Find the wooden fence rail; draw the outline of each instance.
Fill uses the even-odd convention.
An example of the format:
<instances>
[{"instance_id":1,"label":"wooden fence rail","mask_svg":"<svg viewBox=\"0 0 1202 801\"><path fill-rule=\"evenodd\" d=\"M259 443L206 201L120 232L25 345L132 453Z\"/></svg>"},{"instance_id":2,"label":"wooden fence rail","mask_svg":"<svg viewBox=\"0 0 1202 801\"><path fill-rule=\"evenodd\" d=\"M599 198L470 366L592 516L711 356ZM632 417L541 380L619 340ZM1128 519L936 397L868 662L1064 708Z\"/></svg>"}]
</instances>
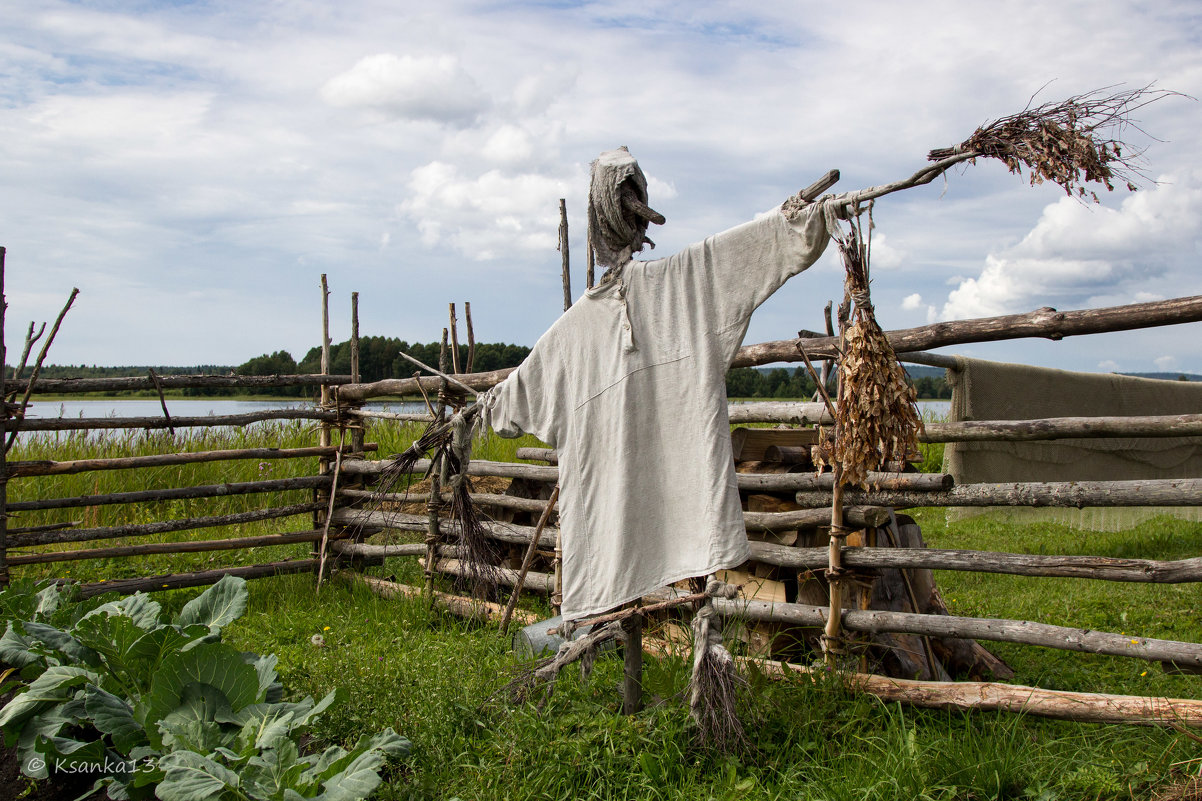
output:
<instances>
[{"instance_id":1,"label":"wooden fence rail","mask_svg":"<svg viewBox=\"0 0 1202 801\"><path fill-rule=\"evenodd\" d=\"M318 387L323 384L330 385L350 384L353 378L347 375L299 374L291 375L251 376L247 375L166 375L156 376L157 382L149 377L72 378L60 379L39 378L34 383L34 394L68 394L92 392L157 391L160 385L163 389L200 388L235 388ZM28 379L4 380L4 393L25 392L29 384Z\"/></svg>"},{"instance_id":2,"label":"wooden fence rail","mask_svg":"<svg viewBox=\"0 0 1202 801\"><path fill-rule=\"evenodd\" d=\"M101 458L65 461L55 461L45 460L8 462L8 478L75 474L93 471L135 469L234 460L270 460L317 457L332 457L339 453L350 455L355 452L349 447L316 447L290 448L257 448L186 452L130 457ZM366 443L363 451L375 451L379 446L374 443Z\"/></svg>"},{"instance_id":3,"label":"wooden fence rail","mask_svg":"<svg viewBox=\"0 0 1202 801\"><path fill-rule=\"evenodd\" d=\"M1184 478L1119 481L983 483L957 486L945 491L927 492L849 489L844 492L845 502L891 506L895 508L972 506L1083 508L1087 507L1202 506L1202 479ZM800 491L796 496L797 503L806 507L817 508L830 507L832 493L825 491Z\"/></svg>"},{"instance_id":4,"label":"wooden fence rail","mask_svg":"<svg viewBox=\"0 0 1202 801\"><path fill-rule=\"evenodd\" d=\"M325 500L225 515L173 520L146 524L78 529L62 532L15 534L9 537L7 545L9 549L33 546L74 543L106 539L145 536L192 529L236 525L326 510L327 504Z\"/></svg>"},{"instance_id":5,"label":"wooden fence rail","mask_svg":"<svg viewBox=\"0 0 1202 801\"><path fill-rule=\"evenodd\" d=\"M269 420L311 420L332 423L339 422L342 418L339 412L309 409L278 409L232 415L217 415L168 418L164 416L147 417L63 418L36 418L20 420L10 419L5 422L4 431L36 432L131 429L157 429L203 427L242 426Z\"/></svg>"},{"instance_id":6,"label":"wooden fence rail","mask_svg":"<svg viewBox=\"0 0 1202 801\"><path fill-rule=\"evenodd\" d=\"M94 495L44 499L11 503L6 506L9 512L88 507L108 505L233 496L250 494L279 492L303 489L329 489L332 483L332 476L309 476L303 477L207 485L170 489L134 491Z\"/></svg>"},{"instance_id":7,"label":"wooden fence rail","mask_svg":"<svg viewBox=\"0 0 1202 801\"><path fill-rule=\"evenodd\" d=\"M1097 309L1065 311L1043 308L1028 313L939 323L915 328L885 332L896 352L920 351L959 344L1036 337L1057 340L1070 336L1128 330L1202 321L1202 295L1169 300ZM834 358L837 342L835 337L817 337L763 343L741 347L731 367L756 366L779 362L801 362L801 346L811 358ZM384 395L415 396L420 393L419 385L428 393L438 392L440 380L434 376L342 385L337 388L337 398L344 402L357 402ZM457 376L458 380L475 390L485 390L503 381L515 367L495 371Z\"/></svg>"}]
</instances>

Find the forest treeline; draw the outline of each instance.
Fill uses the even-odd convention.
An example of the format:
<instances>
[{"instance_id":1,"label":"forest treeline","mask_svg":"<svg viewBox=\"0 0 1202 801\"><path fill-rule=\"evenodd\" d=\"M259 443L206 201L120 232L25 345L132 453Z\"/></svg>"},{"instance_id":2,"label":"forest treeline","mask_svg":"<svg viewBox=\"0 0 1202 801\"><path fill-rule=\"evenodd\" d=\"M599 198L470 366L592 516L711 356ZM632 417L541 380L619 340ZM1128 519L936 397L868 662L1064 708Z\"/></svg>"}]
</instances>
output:
<instances>
[{"instance_id":1,"label":"forest treeline","mask_svg":"<svg viewBox=\"0 0 1202 801\"><path fill-rule=\"evenodd\" d=\"M222 365L101 367L82 365L49 365L42 368L40 375L45 378L87 378L133 376L146 376L151 368L159 375L187 374L292 375L321 373L321 348L313 347L298 361L286 350L263 354L237 366ZM402 351L432 366L437 366L441 343L412 343L392 337L368 336L360 338L360 375L364 382L412 376L417 368L399 355ZM731 369L727 375L727 395L733 398L808 398L814 395L816 386L804 367L742 368ZM518 366L530 352L530 347L503 343L476 343L473 372L484 372ZM951 398L951 390L939 370L928 368L911 368L911 379L921 399ZM350 375L350 340L331 345L330 374ZM312 387L283 387L257 389L256 394L284 397L309 397L315 393ZM219 388L195 388L180 391L185 396L205 397L239 395L240 390ZM468 346L459 344L460 367L466 369ZM148 394L144 392L123 394Z\"/></svg>"}]
</instances>

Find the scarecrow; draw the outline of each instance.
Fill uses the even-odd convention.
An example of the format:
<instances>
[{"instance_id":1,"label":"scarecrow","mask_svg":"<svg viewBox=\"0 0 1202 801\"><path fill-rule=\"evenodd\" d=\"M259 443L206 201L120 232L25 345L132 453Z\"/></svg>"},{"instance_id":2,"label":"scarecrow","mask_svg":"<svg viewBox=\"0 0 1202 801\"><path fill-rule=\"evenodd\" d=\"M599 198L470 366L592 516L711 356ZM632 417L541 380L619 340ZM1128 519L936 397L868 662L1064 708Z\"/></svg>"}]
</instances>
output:
<instances>
[{"instance_id":1,"label":"scarecrow","mask_svg":"<svg viewBox=\"0 0 1202 801\"><path fill-rule=\"evenodd\" d=\"M559 520L563 539L563 617L569 621L601 613L681 580L703 578L746 561L750 557L731 450L724 377L742 342L753 311L788 280L816 262L828 244L826 201L814 201L835 176L793 197L768 215L711 237L668 258L644 261L632 258L648 244L647 227L666 220L648 205L646 177L629 151L621 148L602 153L592 166L588 214L589 232L598 262L608 268L605 276L544 333L520 367L482 399L488 423L503 437L533 434L556 449L560 468ZM698 613L695 624L696 670L725 673L731 659L722 647L718 620L707 603ZM706 594L732 596L734 589L711 579Z\"/></svg>"}]
</instances>

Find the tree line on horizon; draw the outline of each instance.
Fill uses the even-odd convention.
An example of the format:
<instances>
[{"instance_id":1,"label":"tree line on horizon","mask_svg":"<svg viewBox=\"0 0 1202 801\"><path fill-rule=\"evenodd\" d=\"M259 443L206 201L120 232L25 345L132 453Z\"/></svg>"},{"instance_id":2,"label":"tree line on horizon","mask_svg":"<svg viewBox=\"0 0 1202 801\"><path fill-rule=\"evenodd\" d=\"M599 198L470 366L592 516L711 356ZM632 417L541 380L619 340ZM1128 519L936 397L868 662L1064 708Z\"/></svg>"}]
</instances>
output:
<instances>
[{"instance_id":1,"label":"tree line on horizon","mask_svg":"<svg viewBox=\"0 0 1202 801\"><path fill-rule=\"evenodd\" d=\"M317 374L321 372L321 348L313 347L298 362L287 349L263 354L236 366L227 365L102 367L93 365L45 365L39 374L45 378L88 378L145 376L151 368L159 375L186 374L234 374L251 376ZM392 337L368 336L359 338L360 374L364 382L412 376L418 369L399 355L404 352L431 366L437 366L441 346L440 342L412 343ZM728 397L776 399L813 397L817 387L804 367L742 368L729 370L726 382ZM530 352L530 347L505 343L476 343L473 372L486 372L518 366ZM951 398L951 389L940 375L911 376L919 397L925 399ZM350 375L350 344L348 340L331 345L330 374ZM280 397L304 398L314 395L313 387L260 388L256 394ZM184 396L197 397L228 396L242 394L240 390L231 388L189 388L181 391ZM468 345L460 343L459 348L460 366L466 368ZM140 391L125 394L147 394Z\"/></svg>"}]
</instances>

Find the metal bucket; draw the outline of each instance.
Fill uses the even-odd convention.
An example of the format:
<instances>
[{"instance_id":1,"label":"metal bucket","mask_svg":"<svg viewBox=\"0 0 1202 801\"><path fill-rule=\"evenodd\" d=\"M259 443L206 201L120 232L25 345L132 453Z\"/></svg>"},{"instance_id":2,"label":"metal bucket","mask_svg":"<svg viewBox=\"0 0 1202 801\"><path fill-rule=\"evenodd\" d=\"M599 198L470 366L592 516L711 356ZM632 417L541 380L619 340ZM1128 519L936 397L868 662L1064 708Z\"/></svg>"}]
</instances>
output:
<instances>
[{"instance_id":1,"label":"metal bucket","mask_svg":"<svg viewBox=\"0 0 1202 801\"><path fill-rule=\"evenodd\" d=\"M532 659L555 654L566 639L558 634L551 634L550 630L558 627L564 622L562 616L557 616L527 626L516 632L513 637L513 651L523 658ZM600 647L602 651L614 648L617 640L610 639L602 643ZM588 627L575 631L572 639L577 639L588 634Z\"/></svg>"}]
</instances>

